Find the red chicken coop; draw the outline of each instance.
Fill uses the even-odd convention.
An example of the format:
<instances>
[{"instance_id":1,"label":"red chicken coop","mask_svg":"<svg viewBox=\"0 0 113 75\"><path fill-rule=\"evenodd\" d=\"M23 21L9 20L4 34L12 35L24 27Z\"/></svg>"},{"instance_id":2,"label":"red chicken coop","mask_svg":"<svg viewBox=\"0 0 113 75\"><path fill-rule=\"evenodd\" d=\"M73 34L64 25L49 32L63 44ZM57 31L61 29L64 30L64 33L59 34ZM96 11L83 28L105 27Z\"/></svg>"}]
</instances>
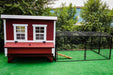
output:
<instances>
[{"instance_id":1,"label":"red chicken coop","mask_svg":"<svg viewBox=\"0 0 113 75\"><path fill-rule=\"evenodd\" d=\"M19 57L47 57L52 63L53 59L54 55L55 57L55 37L56 23L57 17L49 16L37 16L21 15L1 15L2 20L3 18L4 30L4 41L5 45L4 47L5 52L5 56L9 57L8 58L8 62L10 62L14 59L12 58Z\"/></svg>"}]
</instances>

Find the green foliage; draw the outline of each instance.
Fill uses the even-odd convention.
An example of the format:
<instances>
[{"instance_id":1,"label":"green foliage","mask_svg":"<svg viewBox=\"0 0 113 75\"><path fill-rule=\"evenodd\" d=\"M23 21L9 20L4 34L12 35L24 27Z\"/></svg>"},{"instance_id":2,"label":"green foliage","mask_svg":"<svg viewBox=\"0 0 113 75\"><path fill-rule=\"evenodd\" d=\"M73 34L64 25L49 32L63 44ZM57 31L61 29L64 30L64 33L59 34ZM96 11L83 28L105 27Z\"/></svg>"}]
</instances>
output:
<instances>
[{"instance_id":1,"label":"green foliage","mask_svg":"<svg viewBox=\"0 0 113 75\"><path fill-rule=\"evenodd\" d=\"M50 10L47 5L53 2L55 0L2 0L4 1L0 0L0 13L3 14L9 14L24 15L50 15Z\"/></svg>"},{"instance_id":2,"label":"green foliage","mask_svg":"<svg viewBox=\"0 0 113 75\"><path fill-rule=\"evenodd\" d=\"M0 39L3 39L3 26L1 24L2 24L2 20L0 19Z\"/></svg>"},{"instance_id":3,"label":"green foliage","mask_svg":"<svg viewBox=\"0 0 113 75\"><path fill-rule=\"evenodd\" d=\"M96 32L100 31L104 32L107 30L105 29L109 29L106 31L109 32L110 26L112 20L113 12L112 13L110 9L109 11L107 4L106 6L106 3L102 3L101 0L89 0L84 4L84 8L83 6L81 16L84 20L83 25L85 25L84 28L84 30L91 31L98 31Z\"/></svg>"},{"instance_id":4,"label":"green foliage","mask_svg":"<svg viewBox=\"0 0 113 75\"><path fill-rule=\"evenodd\" d=\"M77 25L73 26L72 32L73 31L82 31L84 27L84 25Z\"/></svg>"},{"instance_id":5,"label":"green foliage","mask_svg":"<svg viewBox=\"0 0 113 75\"><path fill-rule=\"evenodd\" d=\"M76 7L72 7L72 4L69 5L69 7L66 7L63 3L61 8L57 8L55 11L55 14L58 18L58 20L56 24L57 28L57 30L64 31L72 31L73 27L73 24L75 24L77 20L77 18L74 19L74 18L76 11Z\"/></svg>"}]
</instances>

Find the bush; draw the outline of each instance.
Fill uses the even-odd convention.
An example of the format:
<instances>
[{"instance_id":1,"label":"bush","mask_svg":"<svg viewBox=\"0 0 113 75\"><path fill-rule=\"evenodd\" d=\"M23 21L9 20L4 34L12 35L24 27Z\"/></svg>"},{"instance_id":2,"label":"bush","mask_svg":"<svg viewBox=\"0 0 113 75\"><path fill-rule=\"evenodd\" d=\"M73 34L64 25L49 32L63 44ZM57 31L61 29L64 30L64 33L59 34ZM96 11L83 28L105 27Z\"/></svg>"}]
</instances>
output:
<instances>
[{"instance_id":1,"label":"bush","mask_svg":"<svg viewBox=\"0 0 113 75\"><path fill-rule=\"evenodd\" d=\"M83 31L84 26L82 25L77 25L73 26L72 32L73 31Z\"/></svg>"}]
</instances>

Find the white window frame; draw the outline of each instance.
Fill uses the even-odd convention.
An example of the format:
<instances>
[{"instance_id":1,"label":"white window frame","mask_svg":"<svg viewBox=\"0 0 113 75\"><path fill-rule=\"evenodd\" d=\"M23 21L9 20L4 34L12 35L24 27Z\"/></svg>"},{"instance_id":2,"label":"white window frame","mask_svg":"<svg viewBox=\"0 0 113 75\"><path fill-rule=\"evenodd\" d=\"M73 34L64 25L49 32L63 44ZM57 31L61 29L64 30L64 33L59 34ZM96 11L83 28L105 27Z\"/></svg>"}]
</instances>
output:
<instances>
[{"instance_id":1,"label":"white window frame","mask_svg":"<svg viewBox=\"0 0 113 75\"><path fill-rule=\"evenodd\" d=\"M41 42L46 41L46 37L47 33L46 35L47 29L47 25L45 24L32 24L33 28L33 40L37 42ZM44 27L44 40L36 40L36 36L35 33L36 35L35 28L35 27Z\"/></svg>"},{"instance_id":2,"label":"white window frame","mask_svg":"<svg viewBox=\"0 0 113 75\"><path fill-rule=\"evenodd\" d=\"M21 41L19 42L23 41L27 41L27 28L28 24L13 24L14 34L14 41ZM25 39L23 40L15 38L17 37L16 32L16 26L24 26L25 28Z\"/></svg>"}]
</instances>

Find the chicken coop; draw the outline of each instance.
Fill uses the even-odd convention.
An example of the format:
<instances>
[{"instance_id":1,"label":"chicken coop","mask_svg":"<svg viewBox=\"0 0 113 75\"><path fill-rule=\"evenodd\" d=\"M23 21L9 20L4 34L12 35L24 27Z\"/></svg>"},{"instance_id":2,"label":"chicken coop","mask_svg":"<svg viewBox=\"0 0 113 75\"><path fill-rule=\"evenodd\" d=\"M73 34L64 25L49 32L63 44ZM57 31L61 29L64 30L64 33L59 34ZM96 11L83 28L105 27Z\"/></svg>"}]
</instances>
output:
<instances>
[{"instance_id":1,"label":"chicken coop","mask_svg":"<svg viewBox=\"0 0 113 75\"><path fill-rule=\"evenodd\" d=\"M4 30L4 42L5 46L4 44L5 56L9 57L8 58L8 62L10 62L14 59L12 58L19 57L44 57L48 58L52 63L53 59L54 55L55 57L55 37L56 23L57 17L51 16L38 16L22 15L1 15L2 20L3 18Z\"/></svg>"}]
</instances>

